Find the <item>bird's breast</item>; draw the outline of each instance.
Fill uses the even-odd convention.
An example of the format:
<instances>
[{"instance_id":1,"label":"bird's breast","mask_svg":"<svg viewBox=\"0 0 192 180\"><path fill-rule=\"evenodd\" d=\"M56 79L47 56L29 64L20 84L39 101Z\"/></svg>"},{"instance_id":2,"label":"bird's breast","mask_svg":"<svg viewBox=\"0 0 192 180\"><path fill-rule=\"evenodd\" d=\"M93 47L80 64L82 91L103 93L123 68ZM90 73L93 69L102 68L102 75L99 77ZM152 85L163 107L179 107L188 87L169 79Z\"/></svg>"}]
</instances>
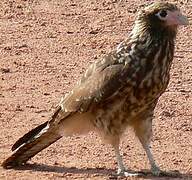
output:
<instances>
[{"instance_id":1,"label":"bird's breast","mask_svg":"<svg viewBox=\"0 0 192 180\"><path fill-rule=\"evenodd\" d=\"M133 94L137 100L146 104L146 101L153 101L153 99L157 99L166 89L168 85L169 81L170 71L171 66L173 57L173 52L174 50L171 43L168 41L163 41L162 44L158 43L153 43L148 46L147 49L143 46L139 45L134 46L134 49L131 50L130 54L132 61L130 64L134 63L135 64L134 69L135 69L134 73L131 74L131 77L127 77L130 79L130 83L132 83L133 89ZM146 50L149 49L148 51Z\"/></svg>"}]
</instances>

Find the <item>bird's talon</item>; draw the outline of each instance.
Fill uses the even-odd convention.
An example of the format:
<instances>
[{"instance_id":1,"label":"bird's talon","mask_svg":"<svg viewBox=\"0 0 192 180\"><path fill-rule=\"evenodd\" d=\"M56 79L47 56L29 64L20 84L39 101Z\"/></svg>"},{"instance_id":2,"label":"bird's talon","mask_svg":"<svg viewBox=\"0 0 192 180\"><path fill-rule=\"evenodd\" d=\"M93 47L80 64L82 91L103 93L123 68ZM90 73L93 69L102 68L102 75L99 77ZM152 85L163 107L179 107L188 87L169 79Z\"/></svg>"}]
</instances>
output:
<instances>
[{"instance_id":1,"label":"bird's talon","mask_svg":"<svg viewBox=\"0 0 192 180\"><path fill-rule=\"evenodd\" d=\"M129 177L140 176L143 174L135 172L133 172L124 170L120 170L120 168L117 173L117 176L122 176Z\"/></svg>"},{"instance_id":2,"label":"bird's talon","mask_svg":"<svg viewBox=\"0 0 192 180\"><path fill-rule=\"evenodd\" d=\"M158 176L158 177L162 176L173 177L179 177L180 175L181 174L177 171L174 171L170 172L164 171L158 168L159 167L154 167L154 169L153 167L151 171L154 176Z\"/></svg>"},{"instance_id":3,"label":"bird's talon","mask_svg":"<svg viewBox=\"0 0 192 180\"><path fill-rule=\"evenodd\" d=\"M163 171L161 171L159 167L155 166L156 167L152 167L151 171L154 176L161 176Z\"/></svg>"},{"instance_id":4,"label":"bird's talon","mask_svg":"<svg viewBox=\"0 0 192 180\"><path fill-rule=\"evenodd\" d=\"M180 177L181 175L179 171L173 171L169 172L165 171L161 171L160 174L160 176L175 177Z\"/></svg>"}]
</instances>

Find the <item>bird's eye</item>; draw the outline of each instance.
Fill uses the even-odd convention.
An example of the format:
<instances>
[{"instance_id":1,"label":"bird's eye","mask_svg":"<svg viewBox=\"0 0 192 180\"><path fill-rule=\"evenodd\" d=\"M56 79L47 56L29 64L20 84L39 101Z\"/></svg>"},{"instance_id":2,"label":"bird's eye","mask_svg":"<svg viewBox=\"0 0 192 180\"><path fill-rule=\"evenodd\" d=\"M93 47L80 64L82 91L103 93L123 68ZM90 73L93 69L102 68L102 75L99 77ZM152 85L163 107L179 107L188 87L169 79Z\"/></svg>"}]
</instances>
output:
<instances>
[{"instance_id":1,"label":"bird's eye","mask_svg":"<svg viewBox=\"0 0 192 180\"><path fill-rule=\"evenodd\" d=\"M162 18L165 18L167 15L167 11L166 10L162 10L159 12L159 16Z\"/></svg>"}]
</instances>

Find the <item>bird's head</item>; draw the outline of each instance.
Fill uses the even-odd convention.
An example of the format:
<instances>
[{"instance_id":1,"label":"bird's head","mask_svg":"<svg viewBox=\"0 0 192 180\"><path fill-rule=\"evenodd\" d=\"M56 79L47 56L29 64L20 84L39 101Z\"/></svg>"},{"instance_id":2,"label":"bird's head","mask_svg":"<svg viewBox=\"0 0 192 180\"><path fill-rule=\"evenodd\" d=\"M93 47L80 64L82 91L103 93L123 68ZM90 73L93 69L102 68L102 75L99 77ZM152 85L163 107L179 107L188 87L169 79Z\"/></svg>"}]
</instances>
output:
<instances>
[{"instance_id":1,"label":"bird's head","mask_svg":"<svg viewBox=\"0 0 192 180\"><path fill-rule=\"evenodd\" d=\"M161 33L174 34L175 36L177 29L177 27L181 25L188 25L189 23L187 17L184 16L177 7L176 5L170 3L160 2L156 2L146 7L142 10L139 13L135 22L135 26L132 33L133 34L135 33L140 36L144 33L154 33L155 35L159 34L160 35Z\"/></svg>"}]
</instances>

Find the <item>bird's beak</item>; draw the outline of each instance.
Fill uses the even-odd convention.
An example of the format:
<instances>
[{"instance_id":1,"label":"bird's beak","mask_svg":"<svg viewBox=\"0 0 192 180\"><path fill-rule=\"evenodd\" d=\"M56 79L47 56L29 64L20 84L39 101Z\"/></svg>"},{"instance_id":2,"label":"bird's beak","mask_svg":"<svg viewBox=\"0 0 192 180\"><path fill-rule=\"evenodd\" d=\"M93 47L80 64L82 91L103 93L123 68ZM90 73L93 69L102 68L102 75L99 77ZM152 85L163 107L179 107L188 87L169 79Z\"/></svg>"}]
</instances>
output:
<instances>
[{"instance_id":1,"label":"bird's beak","mask_svg":"<svg viewBox=\"0 0 192 180\"><path fill-rule=\"evenodd\" d=\"M189 21L187 17L183 15L180 11L169 11L167 18L167 24L170 25L177 25L175 26L184 25L189 25Z\"/></svg>"}]
</instances>

